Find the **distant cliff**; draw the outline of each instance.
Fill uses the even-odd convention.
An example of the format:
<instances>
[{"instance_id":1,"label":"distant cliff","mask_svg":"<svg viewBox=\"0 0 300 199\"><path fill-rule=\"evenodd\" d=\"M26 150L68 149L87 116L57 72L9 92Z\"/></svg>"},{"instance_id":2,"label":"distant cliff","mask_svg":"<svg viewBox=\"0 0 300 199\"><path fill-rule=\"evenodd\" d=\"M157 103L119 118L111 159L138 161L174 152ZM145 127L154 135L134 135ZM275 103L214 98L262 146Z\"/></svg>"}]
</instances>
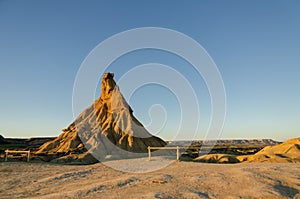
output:
<instances>
[{"instance_id":1,"label":"distant cliff","mask_svg":"<svg viewBox=\"0 0 300 199\"><path fill-rule=\"evenodd\" d=\"M227 139L229 140L217 140L216 144L219 145L241 145L252 145L263 146L267 146L274 145L282 143L282 142L271 140L273 139L231 139L233 140ZM195 140L191 141L169 141L168 144L171 145L176 145L180 146L191 145L195 146L196 145L200 145L205 141L201 140Z\"/></svg>"},{"instance_id":2,"label":"distant cliff","mask_svg":"<svg viewBox=\"0 0 300 199\"><path fill-rule=\"evenodd\" d=\"M0 136L0 146L5 144L6 146L6 147L10 148L10 146L17 149L20 148L24 149L25 148L31 149L38 148L46 142L50 141L56 138L54 137L44 137L26 138L4 138L1 134Z\"/></svg>"},{"instance_id":3,"label":"distant cliff","mask_svg":"<svg viewBox=\"0 0 300 199\"><path fill-rule=\"evenodd\" d=\"M5 139L1 134L0 136L0 144L6 144L7 143Z\"/></svg>"}]
</instances>

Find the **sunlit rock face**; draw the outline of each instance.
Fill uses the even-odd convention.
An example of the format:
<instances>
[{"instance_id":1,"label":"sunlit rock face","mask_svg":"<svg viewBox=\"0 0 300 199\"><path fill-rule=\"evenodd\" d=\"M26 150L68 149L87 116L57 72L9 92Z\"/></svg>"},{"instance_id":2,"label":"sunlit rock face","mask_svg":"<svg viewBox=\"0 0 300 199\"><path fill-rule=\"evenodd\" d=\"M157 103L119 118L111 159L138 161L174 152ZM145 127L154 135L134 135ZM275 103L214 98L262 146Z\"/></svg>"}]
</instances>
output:
<instances>
[{"instance_id":1,"label":"sunlit rock face","mask_svg":"<svg viewBox=\"0 0 300 199\"><path fill-rule=\"evenodd\" d=\"M38 153L59 153L68 155L81 154L81 157L76 156L77 161L81 158L91 158L93 157L84 153L90 153L94 155L104 156L122 152L143 153L147 153L147 146L164 146L167 144L163 140L150 134L134 116L131 108L122 95L114 79L114 73L105 73L102 78L101 95L95 102L81 113L72 124L71 124L54 140L46 143L40 147ZM65 159L60 157L60 160Z\"/></svg>"}]
</instances>

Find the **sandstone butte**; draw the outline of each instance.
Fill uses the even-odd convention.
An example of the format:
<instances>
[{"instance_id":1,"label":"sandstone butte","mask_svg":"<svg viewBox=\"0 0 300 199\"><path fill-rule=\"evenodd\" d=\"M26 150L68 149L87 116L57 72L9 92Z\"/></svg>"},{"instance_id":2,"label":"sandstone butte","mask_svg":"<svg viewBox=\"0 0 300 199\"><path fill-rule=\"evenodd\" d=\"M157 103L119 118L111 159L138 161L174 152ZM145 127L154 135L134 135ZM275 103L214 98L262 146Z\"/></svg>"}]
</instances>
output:
<instances>
[{"instance_id":1,"label":"sandstone butte","mask_svg":"<svg viewBox=\"0 0 300 199\"><path fill-rule=\"evenodd\" d=\"M62 162L60 163L72 162L86 164L94 163L103 160L108 157L121 158L135 157L138 154L147 153L147 147L152 146L163 147L167 143L158 137L151 135L133 115L133 111L126 101L121 93L119 88L113 78L115 74L111 73L105 73L102 78L101 95L98 99L78 116L73 123L68 126L57 138L42 145L36 154L56 154L51 162Z\"/></svg>"}]
</instances>

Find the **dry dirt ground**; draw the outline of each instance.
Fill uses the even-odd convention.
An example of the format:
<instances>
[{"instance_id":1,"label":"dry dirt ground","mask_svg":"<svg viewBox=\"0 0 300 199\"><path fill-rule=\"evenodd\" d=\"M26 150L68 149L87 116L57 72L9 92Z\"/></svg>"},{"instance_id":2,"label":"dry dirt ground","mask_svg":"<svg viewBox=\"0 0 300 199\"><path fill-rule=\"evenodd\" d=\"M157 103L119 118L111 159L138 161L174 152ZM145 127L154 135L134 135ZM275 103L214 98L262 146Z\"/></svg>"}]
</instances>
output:
<instances>
[{"instance_id":1,"label":"dry dirt ground","mask_svg":"<svg viewBox=\"0 0 300 199\"><path fill-rule=\"evenodd\" d=\"M159 199L166 198L274 198L300 198L300 163L252 163L230 164L213 164L189 162L173 162L166 167L155 171L144 173L131 173L115 170L100 163L92 165L64 165L36 162L0 162L0 198L112 198L155 198ZM138 161L147 164L146 158L137 160L127 160L126 167L131 168ZM159 158L150 161L152 165L157 165L167 160ZM121 163L116 161L111 164L117 165Z\"/></svg>"}]
</instances>

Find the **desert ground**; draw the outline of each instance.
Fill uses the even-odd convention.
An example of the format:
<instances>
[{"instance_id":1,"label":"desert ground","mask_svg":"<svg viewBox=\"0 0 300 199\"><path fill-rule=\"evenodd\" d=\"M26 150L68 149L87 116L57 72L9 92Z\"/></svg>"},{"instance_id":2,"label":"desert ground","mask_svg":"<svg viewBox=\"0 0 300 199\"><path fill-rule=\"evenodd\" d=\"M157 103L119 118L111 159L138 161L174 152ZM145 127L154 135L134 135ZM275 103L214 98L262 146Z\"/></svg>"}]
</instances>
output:
<instances>
[{"instance_id":1,"label":"desert ground","mask_svg":"<svg viewBox=\"0 0 300 199\"><path fill-rule=\"evenodd\" d=\"M156 198L160 199L165 198L300 198L300 164L296 163L251 163L229 164L213 164L193 162L179 162L161 157L156 157L149 161L143 158L139 159L124 160L126 167L134 167L138 162L145 165L150 164L154 165L169 161L169 165L161 169L150 172L142 173L132 173L119 171L112 168L101 163L90 165L65 165L41 162L0 162L0 176L1 180L0 191L0 198L117 198ZM117 161L111 161L111 165L120 163Z\"/></svg>"}]
</instances>

